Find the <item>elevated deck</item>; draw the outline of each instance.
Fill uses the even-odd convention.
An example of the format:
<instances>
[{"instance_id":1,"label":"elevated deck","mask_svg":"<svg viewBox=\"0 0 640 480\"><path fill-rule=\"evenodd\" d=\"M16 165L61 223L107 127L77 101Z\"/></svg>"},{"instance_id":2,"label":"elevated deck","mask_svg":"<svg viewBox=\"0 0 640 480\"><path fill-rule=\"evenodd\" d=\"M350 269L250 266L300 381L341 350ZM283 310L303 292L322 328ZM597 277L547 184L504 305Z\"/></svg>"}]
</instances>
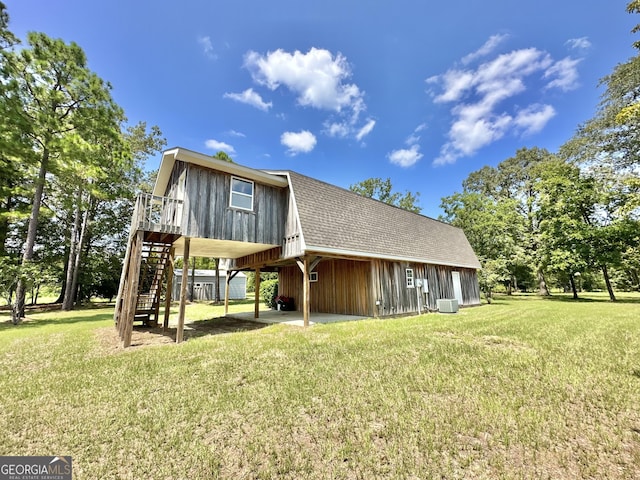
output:
<instances>
[{"instance_id":1,"label":"elevated deck","mask_svg":"<svg viewBox=\"0 0 640 480\"><path fill-rule=\"evenodd\" d=\"M183 206L183 201L178 199L148 194L140 194L137 199L132 220L131 234L140 231L174 235L178 236L181 235L181 226Z\"/></svg>"}]
</instances>

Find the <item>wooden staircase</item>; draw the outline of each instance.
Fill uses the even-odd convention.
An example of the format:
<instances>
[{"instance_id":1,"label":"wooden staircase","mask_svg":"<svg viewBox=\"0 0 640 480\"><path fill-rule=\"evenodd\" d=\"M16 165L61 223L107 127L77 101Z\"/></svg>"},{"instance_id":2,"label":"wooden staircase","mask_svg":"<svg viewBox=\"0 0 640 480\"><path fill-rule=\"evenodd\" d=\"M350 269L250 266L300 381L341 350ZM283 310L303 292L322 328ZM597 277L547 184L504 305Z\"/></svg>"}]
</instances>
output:
<instances>
[{"instance_id":1,"label":"wooden staircase","mask_svg":"<svg viewBox=\"0 0 640 480\"><path fill-rule=\"evenodd\" d=\"M135 208L115 307L114 320L124 347L130 346L134 320L140 321L149 326L156 326L158 321L163 282L166 273L172 275L173 254L172 245L180 236L180 221L183 201L143 194L138 197Z\"/></svg>"},{"instance_id":2,"label":"wooden staircase","mask_svg":"<svg viewBox=\"0 0 640 480\"><path fill-rule=\"evenodd\" d=\"M175 234L162 234L155 232L147 232L140 230L130 237L124 263L119 292L117 297L114 318L120 337L125 347L129 346L134 322L139 321L148 326L156 326L159 322L159 315L165 272L172 276L172 244L181 235Z\"/></svg>"},{"instance_id":3,"label":"wooden staircase","mask_svg":"<svg viewBox=\"0 0 640 480\"><path fill-rule=\"evenodd\" d=\"M144 325L155 327L158 323L158 319L164 274L170 257L171 243L167 243L152 241L144 241L142 245L141 259L140 278L138 284L138 293L136 307L134 317L134 321L141 320Z\"/></svg>"}]
</instances>

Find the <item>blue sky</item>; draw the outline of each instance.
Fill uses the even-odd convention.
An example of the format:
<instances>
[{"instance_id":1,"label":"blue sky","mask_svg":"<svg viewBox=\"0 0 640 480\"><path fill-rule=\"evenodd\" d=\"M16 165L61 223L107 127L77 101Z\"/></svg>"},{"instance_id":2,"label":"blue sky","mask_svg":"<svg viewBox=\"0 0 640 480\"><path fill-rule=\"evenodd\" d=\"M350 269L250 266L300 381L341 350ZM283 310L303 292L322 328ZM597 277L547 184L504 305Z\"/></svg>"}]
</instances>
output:
<instances>
[{"instance_id":1,"label":"blue sky","mask_svg":"<svg viewBox=\"0 0 640 480\"><path fill-rule=\"evenodd\" d=\"M424 215L438 217L440 198L461 190L461 182L470 172L513 156L518 148L538 146L553 151L570 138L578 125L593 116L601 92L597 81L635 54L631 29L640 19L625 12L627 0L538 0L532 3L509 0L390 1L338 0L209 1L205 0L162 1L6 0L11 30L23 39L30 30L77 43L86 51L91 69L113 85L113 95L133 124L141 120L160 126L170 147L179 146L211 154L223 149L238 163L256 168L289 169L344 187L370 177L390 177L396 190L419 192ZM148 161L149 169L158 168L159 156Z\"/></svg>"}]
</instances>

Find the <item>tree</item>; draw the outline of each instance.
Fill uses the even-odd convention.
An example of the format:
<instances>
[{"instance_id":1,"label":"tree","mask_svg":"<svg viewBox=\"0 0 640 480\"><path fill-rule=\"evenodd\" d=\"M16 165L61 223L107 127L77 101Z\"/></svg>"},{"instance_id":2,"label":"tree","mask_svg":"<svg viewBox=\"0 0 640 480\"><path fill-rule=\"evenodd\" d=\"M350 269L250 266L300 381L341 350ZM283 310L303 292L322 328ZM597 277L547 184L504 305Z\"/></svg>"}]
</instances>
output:
<instances>
[{"instance_id":1,"label":"tree","mask_svg":"<svg viewBox=\"0 0 640 480\"><path fill-rule=\"evenodd\" d=\"M553 159L553 155L546 150L535 147L519 149L514 156L502 161L495 167L486 166L479 170L470 174L463 184L464 190L488 196L496 202L511 201L514 209L518 216L517 222L522 228L514 239L515 243L521 248L520 257L525 257L521 260L533 269L537 277L539 295L550 295L546 282L544 268L538 252L540 244L539 229L539 215L538 194L535 188L539 173L540 166Z\"/></svg>"},{"instance_id":2,"label":"tree","mask_svg":"<svg viewBox=\"0 0 640 480\"><path fill-rule=\"evenodd\" d=\"M640 227L640 154L638 148L640 141L640 54L616 66L611 74L600 80L606 88L593 118L581 125L573 137L561 147L560 153L565 160L580 168L583 176L589 178L596 187L598 193L594 206L595 214L585 216L584 220L589 225L590 237L595 262L602 264L602 272L611 300L615 299L609 276L608 265L633 269L633 265L622 261L634 257L624 253L633 248L634 234ZM640 0L628 3L627 12L640 14ZM640 32L640 24L632 30ZM640 49L640 42L635 42L634 46Z\"/></svg>"},{"instance_id":3,"label":"tree","mask_svg":"<svg viewBox=\"0 0 640 480\"><path fill-rule=\"evenodd\" d=\"M539 194L540 216L540 258L545 269L567 280L571 287L574 299L579 298L575 282L575 274L582 275L595 257L590 245L591 231L590 219L593 215L596 195L592 181L581 176L579 169L559 159L546 163L540 170L540 177L535 187Z\"/></svg>"},{"instance_id":4,"label":"tree","mask_svg":"<svg viewBox=\"0 0 640 480\"><path fill-rule=\"evenodd\" d=\"M13 33L9 31L8 27L9 21L9 16L7 11L6 6L1 0L0 2L0 50L3 50L12 46L19 43L17 39Z\"/></svg>"},{"instance_id":5,"label":"tree","mask_svg":"<svg viewBox=\"0 0 640 480\"><path fill-rule=\"evenodd\" d=\"M13 128L19 129L26 138L33 156L22 160L34 165L36 171L31 212L23 248L22 266L33 260L35 242L43 196L50 172L55 172L63 160L64 140L70 134L83 135L97 128L106 129L117 127L122 119L122 111L114 103L110 94L110 86L88 69L85 54L76 43L65 44L62 40L52 39L41 33L30 33L27 38L29 47L17 52L4 52L3 72L10 86L4 91L10 97L7 103L10 118L16 120ZM19 280L16 291L16 298L13 310L13 322L17 323L24 315L25 283Z\"/></svg>"},{"instance_id":6,"label":"tree","mask_svg":"<svg viewBox=\"0 0 640 480\"><path fill-rule=\"evenodd\" d=\"M476 192L463 191L443 198L440 206L445 213L440 219L462 229L479 259L482 266L480 274L480 282L482 290L489 302L493 291L498 283L508 284L509 294L513 285L517 288L516 271L517 266L523 262L523 248L518 241L524 230L524 224L516 212L516 202L511 199L493 199L486 195Z\"/></svg>"},{"instance_id":7,"label":"tree","mask_svg":"<svg viewBox=\"0 0 640 480\"><path fill-rule=\"evenodd\" d=\"M223 151L218 151L214 156L214 158L231 163L234 163L233 159L225 152Z\"/></svg>"},{"instance_id":8,"label":"tree","mask_svg":"<svg viewBox=\"0 0 640 480\"><path fill-rule=\"evenodd\" d=\"M390 178L383 180L380 178L370 178L358 183L350 185L349 189L354 192L366 197L376 199L385 203L396 206L415 213L420 213L422 208L417 205L418 199L420 194L406 191L404 195L398 192L394 192Z\"/></svg>"}]
</instances>

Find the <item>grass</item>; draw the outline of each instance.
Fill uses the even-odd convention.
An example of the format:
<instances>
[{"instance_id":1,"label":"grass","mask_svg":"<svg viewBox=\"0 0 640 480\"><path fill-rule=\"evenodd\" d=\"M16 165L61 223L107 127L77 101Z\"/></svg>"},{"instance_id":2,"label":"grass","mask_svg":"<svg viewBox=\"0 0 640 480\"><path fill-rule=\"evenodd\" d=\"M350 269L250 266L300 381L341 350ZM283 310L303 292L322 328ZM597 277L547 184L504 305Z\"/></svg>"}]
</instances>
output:
<instances>
[{"instance_id":1,"label":"grass","mask_svg":"<svg viewBox=\"0 0 640 480\"><path fill-rule=\"evenodd\" d=\"M598 294L578 302L521 297L499 297L492 305L466 309L455 315L436 315L318 325L305 329L277 324L250 331L192 338L183 344L133 348L126 351L105 347L105 332L112 332L111 309L32 314L32 320L18 327L0 323L0 455L73 455L75 478L187 479L222 478L497 478L514 479L637 478L640 464L640 295L627 295L614 305ZM190 305L186 316L193 321L218 316L220 307ZM237 310L251 310L251 305L237 305Z\"/></svg>"}]
</instances>

